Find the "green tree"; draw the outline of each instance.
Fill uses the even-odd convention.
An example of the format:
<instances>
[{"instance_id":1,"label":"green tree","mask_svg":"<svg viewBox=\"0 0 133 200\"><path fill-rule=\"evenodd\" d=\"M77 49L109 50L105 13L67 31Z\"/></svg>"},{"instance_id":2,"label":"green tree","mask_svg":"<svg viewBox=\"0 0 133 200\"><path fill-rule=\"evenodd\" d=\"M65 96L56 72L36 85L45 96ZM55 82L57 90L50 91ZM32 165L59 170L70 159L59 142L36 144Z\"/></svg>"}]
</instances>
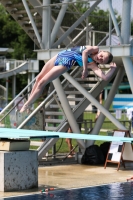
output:
<instances>
[{"instance_id":1,"label":"green tree","mask_svg":"<svg viewBox=\"0 0 133 200\"><path fill-rule=\"evenodd\" d=\"M1 43L0 47L5 47L14 49L14 51L15 52L6 54L6 58L9 59L16 59L21 60L25 58L36 58L36 54L37 53L33 52L34 44L33 42L11 16L6 12L5 8L1 5L0 6L0 39ZM28 75L26 74L18 74L16 78L17 86L17 93L18 93L27 85ZM9 80L9 95L11 98L12 94L12 77L9 77L8 82ZM0 84L4 85L5 87L5 79L0 79Z\"/></svg>"},{"instance_id":2,"label":"green tree","mask_svg":"<svg viewBox=\"0 0 133 200\"><path fill-rule=\"evenodd\" d=\"M0 35L1 47L13 48L14 50L14 52L10 54L7 55L7 57L17 59L23 59L24 55L25 55L26 58L36 58L36 54L34 51L33 53L34 43L27 35L22 29L16 21L6 12L5 8L1 5L0 6Z\"/></svg>"}]
</instances>

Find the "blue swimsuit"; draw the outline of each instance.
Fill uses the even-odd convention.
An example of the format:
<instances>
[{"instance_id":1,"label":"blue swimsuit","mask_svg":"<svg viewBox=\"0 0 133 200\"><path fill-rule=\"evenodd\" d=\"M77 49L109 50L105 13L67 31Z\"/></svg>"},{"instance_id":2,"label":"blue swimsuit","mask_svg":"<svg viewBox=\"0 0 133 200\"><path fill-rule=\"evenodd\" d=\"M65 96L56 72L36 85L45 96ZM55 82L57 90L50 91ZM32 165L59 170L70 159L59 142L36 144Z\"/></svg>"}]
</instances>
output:
<instances>
[{"instance_id":1,"label":"blue swimsuit","mask_svg":"<svg viewBox=\"0 0 133 200\"><path fill-rule=\"evenodd\" d=\"M76 47L62 51L58 54L55 62L55 66L61 65L65 66L68 70L72 67L70 66L77 66L75 65L82 67L83 65L82 56L82 52L87 48L84 46L78 46L80 47ZM88 58L88 63L93 62L92 58L89 55Z\"/></svg>"}]
</instances>

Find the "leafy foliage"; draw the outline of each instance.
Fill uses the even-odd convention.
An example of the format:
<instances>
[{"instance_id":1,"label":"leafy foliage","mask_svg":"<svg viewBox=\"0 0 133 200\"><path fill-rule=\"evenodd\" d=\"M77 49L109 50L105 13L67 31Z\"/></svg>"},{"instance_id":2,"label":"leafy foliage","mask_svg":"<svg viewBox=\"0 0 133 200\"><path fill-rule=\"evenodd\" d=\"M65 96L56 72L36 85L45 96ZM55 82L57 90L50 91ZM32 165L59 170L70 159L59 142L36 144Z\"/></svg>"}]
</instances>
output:
<instances>
[{"instance_id":1,"label":"leafy foliage","mask_svg":"<svg viewBox=\"0 0 133 200\"><path fill-rule=\"evenodd\" d=\"M7 59L16 59L21 60L29 58L36 58L36 54L37 53L33 52L34 44L33 42L26 34L14 19L6 12L5 8L1 5L0 6L0 39L1 43L0 47L6 48L5 47L14 49L14 51L15 52L6 54ZM17 89L17 93L18 93L27 85L28 75L26 74L18 74L16 77ZM8 81L9 83L9 96L11 96L12 90L12 77L9 77ZM0 84L5 85L5 79L1 80L0 79Z\"/></svg>"},{"instance_id":2,"label":"leafy foliage","mask_svg":"<svg viewBox=\"0 0 133 200\"><path fill-rule=\"evenodd\" d=\"M1 47L13 48L14 50L14 52L10 54L6 55L7 57L17 59L23 59L24 55L25 55L26 58L36 58L36 53L33 52L34 44L33 42L26 34L14 19L6 12L5 8L1 5L0 6L0 35Z\"/></svg>"}]
</instances>

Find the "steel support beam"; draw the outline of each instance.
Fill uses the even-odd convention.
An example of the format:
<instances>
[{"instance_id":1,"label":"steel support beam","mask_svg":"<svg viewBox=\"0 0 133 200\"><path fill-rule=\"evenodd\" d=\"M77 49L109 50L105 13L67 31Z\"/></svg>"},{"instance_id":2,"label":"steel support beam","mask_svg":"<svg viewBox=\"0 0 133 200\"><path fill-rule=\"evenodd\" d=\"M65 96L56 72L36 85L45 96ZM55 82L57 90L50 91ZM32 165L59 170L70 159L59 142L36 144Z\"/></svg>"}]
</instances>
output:
<instances>
[{"instance_id":1,"label":"steel support beam","mask_svg":"<svg viewBox=\"0 0 133 200\"><path fill-rule=\"evenodd\" d=\"M42 6L41 8L42 4L40 1L41 0L28 0L29 2L33 7L39 6L41 7L36 8L37 14L38 12L41 17L42 15Z\"/></svg>"},{"instance_id":2,"label":"steel support beam","mask_svg":"<svg viewBox=\"0 0 133 200\"><path fill-rule=\"evenodd\" d=\"M13 75L12 78L12 98L14 99L16 95L16 75Z\"/></svg>"},{"instance_id":3,"label":"steel support beam","mask_svg":"<svg viewBox=\"0 0 133 200\"><path fill-rule=\"evenodd\" d=\"M71 1L69 0L64 0L64 3L66 4L63 4L60 11L55 24L52 31L51 36L51 46L53 44L58 32L61 25L63 19L68 6L68 4L67 3Z\"/></svg>"},{"instance_id":4,"label":"steel support beam","mask_svg":"<svg viewBox=\"0 0 133 200\"><path fill-rule=\"evenodd\" d=\"M123 44L130 44L131 28L131 0L123 0L122 16L121 32L122 40L123 38Z\"/></svg>"},{"instance_id":5,"label":"steel support beam","mask_svg":"<svg viewBox=\"0 0 133 200\"><path fill-rule=\"evenodd\" d=\"M41 38L37 29L36 25L32 16L30 10L26 1L27 0L22 0L24 6L26 11L31 23L34 30L35 34L37 38L41 48L43 49L44 47L42 43Z\"/></svg>"},{"instance_id":6,"label":"steel support beam","mask_svg":"<svg viewBox=\"0 0 133 200\"><path fill-rule=\"evenodd\" d=\"M115 28L118 38L119 36L120 43L123 43L122 40L121 34L119 28L115 15L112 7L112 3L111 0L107 0L107 3L109 8L110 14L112 18Z\"/></svg>"},{"instance_id":7,"label":"steel support beam","mask_svg":"<svg viewBox=\"0 0 133 200\"><path fill-rule=\"evenodd\" d=\"M109 16L109 45L111 45L111 40L112 28L112 22L111 13ZM110 0L110 1L112 5L112 0Z\"/></svg>"},{"instance_id":8,"label":"steel support beam","mask_svg":"<svg viewBox=\"0 0 133 200\"><path fill-rule=\"evenodd\" d=\"M126 130L124 126L117 120L116 119L112 114L111 116L111 113L102 106L92 95L88 93L88 91L83 88L78 82L71 78L71 76L67 73L63 74L63 76L76 88L94 105L109 119L112 123L114 123L117 128L121 129Z\"/></svg>"},{"instance_id":9,"label":"steel support beam","mask_svg":"<svg viewBox=\"0 0 133 200\"><path fill-rule=\"evenodd\" d=\"M126 73L128 78L132 93L133 93L133 65L132 61L130 57L122 57L122 58L124 65Z\"/></svg>"},{"instance_id":10,"label":"steel support beam","mask_svg":"<svg viewBox=\"0 0 133 200\"><path fill-rule=\"evenodd\" d=\"M45 7L43 7L42 10L42 42L44 45L45 50L47 48L49 49L51 46L51 36L50 38L51 32L51 7L49 5L51 2L51 0L43 0L43 6L47 6Z\"/></svg>"},{"instance_id":11,"label":"steel support beam","mask_svg":"<svg viewBox=\"0 0 133 200\"><path fill-rule=\"evenodd\" d=\"M117 92L119 86L125 73L125 71L123 67L119 67L119 70L116 76L110 91L106 100L104 106L105 109L109 110L111 104L115 95ZM105 118L105 115L101 113L100 112L100 116L99 116L93 129L90 134L99 134L101 128ZM90 146L90 145L94 144L94 141L87 141L86 143L86 147ZM124 129L125 131L125 127L122 125Z\"/></svg>"},{"instance_id":12,"label":"steel support beam","mask_svg":"<svg viewBox=\"0 0 133 200\"><path fill-rule=\"evenodd\" d=\"M36 8L38 14L42 17L42 7L43 7L41 2L38 0L29 0L30 4L34 7ZM61 37L63 33L64 34L65 31L63 30L61 26L60 26L58 30L58 33L57 34L59 39L60 35ZM56 21L51 14L51 27L53 27L56 22ZM68 43L72 40L68 37L62 42L66 45L68 45Z\"/></svg>"},{"instance_id":13,"label":"steel support beam","mask_svg":"<svg viewBox=\"0 0 133 200\"><path fill-rule=\"evenodd\" d=\"M71 128L72 128L72 131L75 132L80 133L79 127L74 116L70 106L68 102L67 98L60 82L59 78L58 78L54 80L53 83L55 88L60 100L61 104L66 116ZM85 150L85 144L83 140L77 140L78 143L80 148L84 150ZM70 75L70 79L72 80L73 79Z\"/></svg>"},{"instance_id":14,"label":"steel support beam","mask_svg":"<svg viewBox=\"0 0 133 200\"><path fill-rule=\"evenodd\" d=\"M92 5L90 9L85 12L73 25L64 33L66 34L64 34L60 37L61 38L57 40L52 46L54 48L56 48L70 33L72 33L75 28L84 20L85 20L86 16L87 18L88 16L94 9L101 1L102 0L99 0L97 1Z\"/></svg>"},{"instance_id":15,"label":"steel support beam","mask_svg":"<svg viewBox=\"0 0 133 200\"><path fill-rule=\"evenodd\" d=\"M123 0L122 18L122 20L121 32L123 39L123 43L125 44L129 44L130 42L131 26L131 0ZM126 73L129 81L129 83L133 94L133 80L132 76L133 72L133 64L130 57L128 55L127 57L123 56L122 55L122 60L124 64Z\"/></svg>"}]
</instances>

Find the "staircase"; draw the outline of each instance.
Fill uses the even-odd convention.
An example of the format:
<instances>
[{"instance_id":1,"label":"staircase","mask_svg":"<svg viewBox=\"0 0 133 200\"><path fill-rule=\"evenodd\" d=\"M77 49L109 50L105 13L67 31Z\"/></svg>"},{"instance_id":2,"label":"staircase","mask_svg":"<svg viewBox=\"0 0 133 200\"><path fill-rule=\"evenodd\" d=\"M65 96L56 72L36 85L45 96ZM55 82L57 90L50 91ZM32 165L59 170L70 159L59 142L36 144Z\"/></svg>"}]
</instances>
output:
<instances>
[{"instance_id":1,"label":"staircase","mask_svg":"<svg viewBox=\"0 0 133 200\"><path fill-rule=\"evenodd\" d=\"M8 71L0 73L0 79L7 78L11 76L15 75L24 71L27 71L29 68L29 63L26 61L19 61L17 62L16 60L16 67L13 68ZM8 60L7 61L8 63Z\"/></svg>"},{"instance_id":2,"label":"staircase","mask_svg":"<svg viewBox=\"0 0 133 200\"><path fill-rule=\"evenodd\" d=\"M22 0L0 0L1 3L12 17L14 18L21 27L31 39L39 50L41 47L40 43L38 41L37 37L42 37L42 1L37 0L33 0L23 1L26 3L24 4ZM80 28L75 29L71 35L72 36L68 36L63 40L62 45L66 47L71 43L71 45L77 45L77 44L79 41L77 37L77 41L72 41L72 37L76 37L74 36L77 35L86 27L86 23L85 20L81 23ZM60 10L60 8L58 8L55 6L56 7L52 7L51 24L51 30L52 30L56 22L56 17L57 17ZM71 5L71 7L68 6L68 12L71 12L71 14L73 17L73 22L78 19L79 16L81 16L81 13L73 6L75 5ZM60 38L66 31L71 25L70 23L68 28L68 26L66 20L62 23L62 25L58 30L57 36L56 39ZM81 35L80 33L80 38L82 38L84 34L84 31ZM77 14L75 15L74 16L74 11ZM31 20L32 18L33 23L32 25Z\"/></svg>"},{"instance_id":3,"label":"staircase","mask_svg":"<svg viewBox=\"0 0 133 200\"><path fill-rule=\"evenodd\" d=\"M54 95L53 93L53 98L46 104L45 111L45 121L46 123L45 130L50 131L57 131L62 123L64 123L64 119L65 121L66 119L63 109L56 93L56 91ZM70 83L68 81L65 80L62 82L62 86L64 90L71 108L73 111L77 108L79 107L80 103L84 100L84 96ZM71 75L76 81L80 83L80 85L86 89L89 92L97 83L99 81L97 77L95 77L93 72L91 71L90 70L89 78L84 79L81 79L82 68L77 67L72 71ZM78 115L77 119L79 117Z\"/></svg>"},{"instance_id":4,"label":"staircase","mask_svg":"<svg viewBox=\"0 0 133 200\"><path fill-rule=\"evenodd\" d=\"M69 124L67 119L64 113L61 105L55 90L51 93L51 99L48 99L48 100L45 105L45 130L48 131L62 132L66 132L69 127ZM83 95L66 80L65 80L63 81L62 82L62 86L64 90L72 110L74 116L77 121L79 118L90 103ZM88 92L92 94L92 96L96 98L100 92L108 84L111 79L105 82L105 81L98 79L98 77L94 76L94 72L90 71L89 78L84 79L84 80L80 78L81 76L82 68L81 70L78 66L71 72L71 76L85 88ZM56 143L58 139L48 139L39 147L38 152L39 160L41 160L42 156L46 154L51 147Z\"/></svg>"}]
</instances>

